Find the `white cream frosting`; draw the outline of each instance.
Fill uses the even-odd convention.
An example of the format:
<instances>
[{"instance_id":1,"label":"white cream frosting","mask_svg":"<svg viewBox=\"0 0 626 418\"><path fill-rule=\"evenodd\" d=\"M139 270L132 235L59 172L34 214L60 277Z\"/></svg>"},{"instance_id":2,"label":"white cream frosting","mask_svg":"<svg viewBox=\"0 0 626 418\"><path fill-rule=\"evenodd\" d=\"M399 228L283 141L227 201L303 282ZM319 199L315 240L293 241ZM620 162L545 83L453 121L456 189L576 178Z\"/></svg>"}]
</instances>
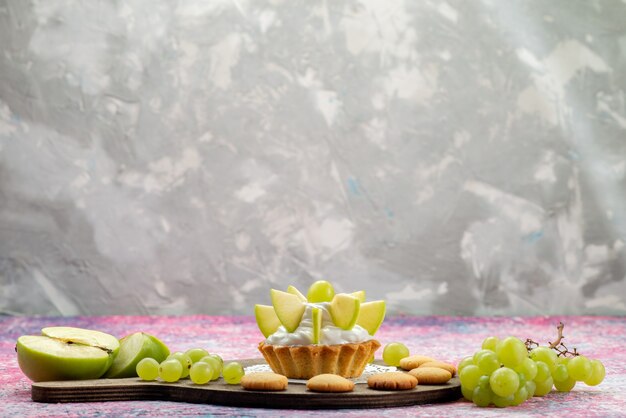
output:
<instances>
[{"instance_id":1,"label":"white cream frosting","mask_svg":"<svg viewBox=\"0 0 626 418\"><path fill-rule=\"evenodd\" d=\"M290 346L309 345L313 344L312 308L316 307L322 309L322 322L319 345L332 345L350 343L358 343L374 339L365 329L358 325L349 330L345 330L335 326L328 310L329 302L323 302L321 303L306 303L306 308L301 321L298 327L294 332L290 333L281 325L276 332L271 335L266 339L265 343L271 345L286 345Z\"/></svg>"}]
</instances>

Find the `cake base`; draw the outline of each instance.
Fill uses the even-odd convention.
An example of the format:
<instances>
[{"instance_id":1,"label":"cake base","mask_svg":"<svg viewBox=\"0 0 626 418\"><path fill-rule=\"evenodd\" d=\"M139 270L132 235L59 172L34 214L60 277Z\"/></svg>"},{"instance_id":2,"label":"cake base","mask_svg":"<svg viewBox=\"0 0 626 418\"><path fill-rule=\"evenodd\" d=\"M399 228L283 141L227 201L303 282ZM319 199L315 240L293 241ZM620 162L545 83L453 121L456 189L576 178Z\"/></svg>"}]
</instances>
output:
<instances>
[{"instance_id":1,"label":"cake base","mask_svg":"<svg viewBox=\"0 0 626 418\"><path fill-rule=\"evenodd\" d=\"M348 378L357 377L361 375L367 364L381 344L376 339L360 343L351 343L336 345L321 345L289 346L269 345L261 342L258 348L274 372L295 379L308 379L316 375L326 373L336 374Z\"/></svg>"}]
</instances>

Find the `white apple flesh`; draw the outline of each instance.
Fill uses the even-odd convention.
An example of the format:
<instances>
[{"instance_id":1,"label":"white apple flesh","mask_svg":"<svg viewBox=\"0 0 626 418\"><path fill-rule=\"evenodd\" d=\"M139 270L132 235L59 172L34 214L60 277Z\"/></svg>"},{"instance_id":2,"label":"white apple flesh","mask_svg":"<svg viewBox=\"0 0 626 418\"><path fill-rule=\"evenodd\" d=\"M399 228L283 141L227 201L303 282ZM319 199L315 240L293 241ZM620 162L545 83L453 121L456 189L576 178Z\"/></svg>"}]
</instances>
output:
<instances>
[{"instance_id":1,"label":"white apple flesh","mask_svg":"<svg viewBox=\"0 0 626 418\"><path fill-rule=\"evenodd\" d=\"M112 335L99 331L73 327L67 327L58 326L54 327L46 327L42 329L42 335L64 341L84 345L102 348L103 350L116 351L119 349L119 341Z\"/></svg>"}]
</instances>

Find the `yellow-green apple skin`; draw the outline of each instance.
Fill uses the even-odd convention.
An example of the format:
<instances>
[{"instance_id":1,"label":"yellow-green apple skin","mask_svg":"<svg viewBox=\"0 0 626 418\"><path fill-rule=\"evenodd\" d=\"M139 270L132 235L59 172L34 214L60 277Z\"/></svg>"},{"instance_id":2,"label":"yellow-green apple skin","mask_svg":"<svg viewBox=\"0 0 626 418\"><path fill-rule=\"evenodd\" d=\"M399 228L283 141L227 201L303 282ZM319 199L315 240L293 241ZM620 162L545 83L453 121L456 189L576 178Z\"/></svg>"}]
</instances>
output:
<instances>
[{"instance_id":1,"label":"yellow-green apple skin","mask_svg":"<svg viewBox=\"0 0 626 418\"><path fill-rule=\"evenodd\" d=\"M18 338L16 348L19 366L25 375L34 382L58 380L70 380L93 379L101 377L107 370L113 361L115 353L99 348L60 340L44 336L23 336Z\"/></svg>"},{"instance_id":2,"label":"yellow-green apple skin","mask_svg":"<svg viewBox=\"0 0 626 418\"><path fill-rule=\"evenodd\" d=\"M111 366L106 373L104 377L111 378L118 378L137 377L136 368L138 362L145 358L153 358L159 363L165 360L170 353L170 351L166 345L156 337L146 333L138 332L120 339L120 349Z\"/></svg>"}]
</instances>

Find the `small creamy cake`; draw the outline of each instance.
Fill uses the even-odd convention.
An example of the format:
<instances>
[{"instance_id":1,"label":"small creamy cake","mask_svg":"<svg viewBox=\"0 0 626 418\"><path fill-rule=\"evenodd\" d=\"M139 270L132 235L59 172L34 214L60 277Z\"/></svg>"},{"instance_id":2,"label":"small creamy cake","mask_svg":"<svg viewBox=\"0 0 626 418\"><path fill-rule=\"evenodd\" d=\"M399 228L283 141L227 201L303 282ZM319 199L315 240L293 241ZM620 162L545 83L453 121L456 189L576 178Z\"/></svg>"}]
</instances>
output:
<instances>
[{"instance_id":1,"label":"small creamy cake","mask_svg":"<svg viewBox=\"0 0 626 418\"><path fill-rule=\"evenodd\" d=\"M365 295L363 291L350 294L335 294L331 284L327 282L315 282L306 297L290 285L286 293L272 289L271 293L273 306L256 305L255 312L259 328L267 338L258 345L260 351L274 372L284 375L290 378L307 379L320 374L330 373L346 377L359 377L381 344L373 337L384 319L385 311L385 301L365 302ZM316 292L320 287L325 288L323 292Z\"/></svg>"}]
</instances>

